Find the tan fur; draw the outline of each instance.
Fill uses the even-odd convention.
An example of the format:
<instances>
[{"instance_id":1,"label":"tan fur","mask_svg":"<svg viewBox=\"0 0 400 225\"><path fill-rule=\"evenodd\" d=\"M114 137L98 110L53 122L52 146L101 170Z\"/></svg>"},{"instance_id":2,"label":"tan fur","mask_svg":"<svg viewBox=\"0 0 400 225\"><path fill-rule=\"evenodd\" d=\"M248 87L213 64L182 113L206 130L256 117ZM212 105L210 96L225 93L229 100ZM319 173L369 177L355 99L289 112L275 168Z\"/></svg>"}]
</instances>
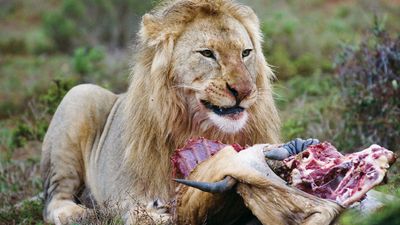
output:
<instances>
[{"instance_id":1,"label":"tan fur","mask_svg":"<svg viewBox=\"0 0 400 225\"><path fill-rule=\"evenodd\" d=\"M264 60L261 45L261 34L257 17L251 9L228 0L178 0L165 2L149 14L144 15L138 41L130 87L126 94L116 95L93 85L85 85L75 88L68 93L56 113L50 126L44 142L42 161L42 172L45 183L46 206L44 215L48 222L56 222L58 215L68 215L75 203L73 198L84 187L88 188L96 201L100 204L105 201L114 200L121 203L125 207L131 207L135 199L143 204L158 199L165 202L173 199L175 186L171 179L171 169L170 157L173 151L184 143L188 138L201 136L211 139L216 139L226 143L238 143L242 145L260 143L279 143L279 120L273 99L270 81L274 75ZM227 88L227 84L238 90L241 107L245 108L249 119L241 130L233 134L219 127L208 118L209 112L200 104L200 100L205 100L222 107L231 107L237 102ZM192 49L201 45L211 49L217 54L217 62L207 59ZM241 52L246 48L253 49L250 56L242 59ZM75 211L79 211L79 206L75 204Z\"/></svg>"}]
</instances>

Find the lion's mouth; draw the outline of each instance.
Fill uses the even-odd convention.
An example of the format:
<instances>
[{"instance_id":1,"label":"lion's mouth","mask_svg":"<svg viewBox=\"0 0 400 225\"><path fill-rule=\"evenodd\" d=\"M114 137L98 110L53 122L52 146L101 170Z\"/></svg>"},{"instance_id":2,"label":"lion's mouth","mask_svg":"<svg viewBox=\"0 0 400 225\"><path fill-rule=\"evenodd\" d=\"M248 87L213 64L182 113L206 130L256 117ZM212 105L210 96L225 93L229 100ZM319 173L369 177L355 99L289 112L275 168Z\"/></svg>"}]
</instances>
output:
<instances>
[{"instance_id":1,"label":"lion's mouth","mask_svg":"<svg viewBox=\"0 0 400 225\"><path fill-rule=\"evenodd\" d=\"M227 108L221 107L211 104L211 103L204 100L201 100L201 103L208 109L212 111L216 114L222 116L237 114L239 114L245 110L244 108L237 105L236 105L232 107Z\"/></svg>"}]
</instances>

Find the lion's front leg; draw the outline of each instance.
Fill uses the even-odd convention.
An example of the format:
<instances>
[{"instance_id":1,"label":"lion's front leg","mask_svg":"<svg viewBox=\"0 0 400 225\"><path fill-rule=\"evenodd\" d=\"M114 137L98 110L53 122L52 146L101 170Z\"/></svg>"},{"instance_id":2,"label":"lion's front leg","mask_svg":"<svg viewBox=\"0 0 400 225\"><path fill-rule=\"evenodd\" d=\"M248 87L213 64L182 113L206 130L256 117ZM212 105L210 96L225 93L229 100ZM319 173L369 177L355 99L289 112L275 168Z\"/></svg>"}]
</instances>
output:
<instances>
[{"instance_id":1,"label":"lion's front leg","mask_svg":"<svg viewBox=\"0 0 400 225\"><path fill-rule=\"evenodd\" d=\"M162 225L173 224L172 216L170 212L170 205L167 204L157 199L158 200L151 201L146 204L135 203L131 203L129 209L125 212L124 218L125 224L131 225L136 224L153 224Z\"/></svg>"}]
</instances>

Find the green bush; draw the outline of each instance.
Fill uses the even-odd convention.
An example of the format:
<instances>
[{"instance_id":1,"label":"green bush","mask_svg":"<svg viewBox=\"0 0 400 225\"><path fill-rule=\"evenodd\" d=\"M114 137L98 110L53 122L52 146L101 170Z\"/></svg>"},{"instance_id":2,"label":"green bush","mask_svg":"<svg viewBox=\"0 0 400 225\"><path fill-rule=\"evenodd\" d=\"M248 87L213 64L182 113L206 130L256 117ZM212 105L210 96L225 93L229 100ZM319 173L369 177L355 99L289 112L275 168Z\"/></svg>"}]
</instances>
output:
<instances>
[{"instance_id":1,"label":"green bush","mask_svg":"<svg viewBox=\"0 0 400 225\"><path fill-rule=\"evenodd\" d=\"M76 47L82 45L89 45L102 44L112 48L122 48L127 46L133 38L138 26L137 21L144 12L150 9L154 1L126 0L118 0L114 1L110 0L63 0L57 11L46 14L43 19L43 27L47 34L55 43L59 50L64 51L70 51Z\"/></svg>"},{"instance_id":2,"label":"green bush","mask_svg":"<svg viewBox=\"0 0 400 225\"><path fill-rule=\"evenodd\" d=\"M71 88L77 84L75 80L68 80L65 79L61 80L55 80L54 83L56 84L49 88L47 92L39 96L37 104L33 106L45 116L40 116L36 115L32 112L25 112L28 114L24 116L31 119L20 119L16 124L16 128L12 129L11 144L11 148L23 147L29 141L42 141L44 137L48 127L50 118L55 112L58 106L62 99L65 95Z\"/></svg>"},{"instance_id":3,"label":"green bush","mask_svg":"<svg viewBox=\"0 0 400 225\"><path fill-rule=\"evenodd\" d=\"M295 138L302 137L303 137L307 128L307 126L304 121L299 118L295 118L295 119L292 118L287 120L283 123L281 132L283 135L284 140L291 140Z\"/></svg>"},{"instance_id":4,"label":"green bush","mask_svg":"<svg viewBox=\"0 0 400 225\"><path fill-rule=\"evenodd\" d=\"M51 53L55 51L56 47L52 39L49 38L43 30L39 29L32 32L31 32L26 35L26 39L27 51L32 54L36 55L44 53Z\"/></svg>"},{"instance_id":5,"label":"green bush","mask_svg":"<svg viewBox=\"0 0 400 225\"><path fill-rule=\"evenodd\" d=\"M13 206L9 210L5 210L0 212L0 223L9 224L15 224L34 225L45 224L41 222L43 218L42 214L44 206L43 207L42 201L27 201L23 203L21 207L17 207Z\"/></svg>"},{"instance_id":6,"label":"green bush","mask_svg":"<svg viewBox=\"0 0 400 225\"><path fill-rule=\"evenodd\" d=\"M43 20L43 26L44 30L49 37L53 40L57 48L61 51L69 51L73 45L73 39L79 36L76 25L72 20L66 17L60 12L51 12L44 15Z\"/></svg>"},{"instance_id":7,"label":"green bush","mask_svg":"<svg viewBox=\"0 0 400 225\"><path fill-rule=\"evenodd\" d=\"M33 140L35 139L35 135L33 130L34 128L23 123L19 123L15 129L13 130L12 137L12 147L21 147L25 145L28 140Z\"/></svg>"},{"instance_id":8,"label":"green bush","mask_svg":"<svg viewBox=\"0 0 400 225\"><path fill-rule=\"evenodd\" d=\"M306 77L298 76L291 78L290 80L286 81L285 85L287 89L284 94L287 101L292 102L297 99L301 96L316 96L314 97L326 96L336 91L337 81L330 76L324 75L316 74L311 76Z\"/></svg>"},{"instance_id":9,"label":"green bush","mask_svg":"<svg viewBox=\"0 0 400 225\"><path fill-rule=\"evenodd\" d=\"M15 37L13 37L9 38L0 40L0 52L3 54L21 54L26 53L27 48L26 43L24 39Z\"/></svg>"},{"instance_id":10,"label":"green bush","mask_svg":"<svg viewBox=\"0 0 400 225\"><path fill-rule=\"evenodd\" d=\"M400 141L400 97L400 37L392 38L388 33L384 31L382 26L377 24L374 28L372 33L358 46L354 47L346 47L337 59L337 66L338 76L341 86L343 101L346 107L345 120L346 126L343 135L349 146L360 146L373 143L377 143L387 147L393 150L399 149Z\"/></svg>"},{"instance_id":11,"label":"green bush","mask_svg":"<svg viewBox=\"0 0 400 225\"><path fill-rule=\"evenodd\" d=\"M94 72L97 69L95 68L99 69L100 64L104 58L105 54L104 51L98 48L79 48L74 51L73 62L73 67L76 72L82 75Z\"/></svg>"},{"instance_id":12,"label":"green bush","mask_svg":"<svg viewBox=\"0 0 400 225\"><path fill-rule=\"evenodd\" d=\"M366 216L364 215L360 217L359 212L354 211L350 210L340 217L340 224L345 225L398 225L399 223L398 217L400 210L400 204L399 200L390 203L386 205L382 208L376 212Z\"/></svg>"},{"instance_id":13,"label":"green bush","mask_svg":"<svg viewBox=\"0 0 400 225\"><path fill-rule=\"evenodd\" d=\"M304 76L308 76L311 75L317 70L321 67L317 62L317 60L314 55L307 53L306 54L302 54L299 58L294 61L294 65L296 68L297 73Z\"/></svg>"},{"instance_id":14,"label":"green bush","mask_svg":"<svg viewBox=\"0 0 400 225\"><path fill-rule=\"evenodd\" d=\"M39 104L43 107L47 114L52 115L54 114L58 106L63 98L70 89L76 85L77 85L77 81L74 79L57 79L55 80L54 81L54 85L53 85L48 89L46 93L39 96Z\"/></svg>"},{"instance_id":15,"label":"green bush","mask_svg":"<svg viewBox=\"0 0 400 225\"><path fill-rule=\"evenodd\" d=\"M297 75L304 76L308 76L313 75L316 71L319 72L326 69L326 61L330 62L326 57L317 59L319 54L315 52L311 52L315 49L308 49L305 47L317 44L318 42L304 36L305 32L304 33L301 23L298 19L283 12L280 12L263 22L262 27L263 32L266 37L266 43L264 49L267 60L270 64L276 67L278 79L283 80L288 80ZM323 46L316 46L322 48L317 51L322 51ZM307 43L303 46L305 41ZM301 45L298 44L302 41Z\"/></svg>"},{"instance_id":16,"label":"green bush","mask_svg":"<svg viewBox=\"0 0 400 225\"><path fill-rule=\"evenodd\" d=\"M330 141L337 145L341 143L336 137L341 124L336 120L340 119L341 110L339 107L337 82L332 76L317 74L305 77L300 76L296 76L283 83L279 83L275 88L277 97L276 102L283 118L283 122L281 132L283 140L290 140L297 137L301 137L305 138L312 137L322 140Z\"/></svg>"},{"instance_id":17,"label":"green bush","mask_svg":"<svg viewBox=\"0 0 400 225\"><path fill-rule=\"evenodd\" d=\"M86 8L83 2L79 0L64 0L62 6L62 14L68 17L69 18L73 18L76 20L80 20L84 18Z\"/></svg>"}]
</instances>

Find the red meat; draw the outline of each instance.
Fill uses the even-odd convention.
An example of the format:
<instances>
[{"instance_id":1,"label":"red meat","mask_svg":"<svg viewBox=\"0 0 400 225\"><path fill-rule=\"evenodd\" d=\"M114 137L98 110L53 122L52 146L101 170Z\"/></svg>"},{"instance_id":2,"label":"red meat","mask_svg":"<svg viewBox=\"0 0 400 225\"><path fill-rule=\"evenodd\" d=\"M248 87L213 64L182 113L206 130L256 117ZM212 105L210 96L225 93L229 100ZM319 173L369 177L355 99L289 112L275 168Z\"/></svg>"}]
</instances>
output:
<instances>
[{"instance_id":1,"label":"red meat","mask_svg":"<svg viewBox=\"0 0 400 225\"><path fill-rule=\"evenodd\" d=\"M228 145L222 143L218 141L213 141L200 137L202 138L189 139L183 148L176 150L174 154L171 158L172 163L174 167L173 173L174 177L181 177L186 178L190 173L197 165L203 161L208 159L220 150ZM239 151L245 149L238 144L234 144L233 146L236 151Z\"/></svg>"},{"instance_id":2,"label":"red meat","mask_svg":"<svg viewBox=\"0 0 400 225\"><path fill-rule=\"evenodd\" d=\"M290 184L306 192L319 197L332 200L345 207L363 199L368 191L382 182L388 168L396 160L393 152L377 145L373 145L363 151L350 154L344 156L336 150L336 148L329 143L326 142L311 146L303 152L297 155L287 158L284 162L291 172L288 180Z\"/></svg>"},{"instance_id":3,"label":"red meat","mask_svg":"<svg viewBox=\"0 0 400 225\"><path fill-rule=\"evenodd\" d=\"M344 156L336 150L336 148L329 143L325 142L320 144L309 146L306 150L299 154L288 158L283 161L283 166L280 170L285 170L285 174L289 174L285 179L290 184L308 193L321 198L332 200L345 207L363 199L368 191L377 185L381 183L386 174L388 168L395 160L394 153L378 145L374 145L360 152L349 154ZM227 145L217 141L213 141L201 138L189 140L185 146L175 152L171 159L174 166L174 177L186 178L195 167L200 163L209 158ZM235 144L233 146L238 152L245 149L239 145Z\"/></svg>"}]
</instances>

